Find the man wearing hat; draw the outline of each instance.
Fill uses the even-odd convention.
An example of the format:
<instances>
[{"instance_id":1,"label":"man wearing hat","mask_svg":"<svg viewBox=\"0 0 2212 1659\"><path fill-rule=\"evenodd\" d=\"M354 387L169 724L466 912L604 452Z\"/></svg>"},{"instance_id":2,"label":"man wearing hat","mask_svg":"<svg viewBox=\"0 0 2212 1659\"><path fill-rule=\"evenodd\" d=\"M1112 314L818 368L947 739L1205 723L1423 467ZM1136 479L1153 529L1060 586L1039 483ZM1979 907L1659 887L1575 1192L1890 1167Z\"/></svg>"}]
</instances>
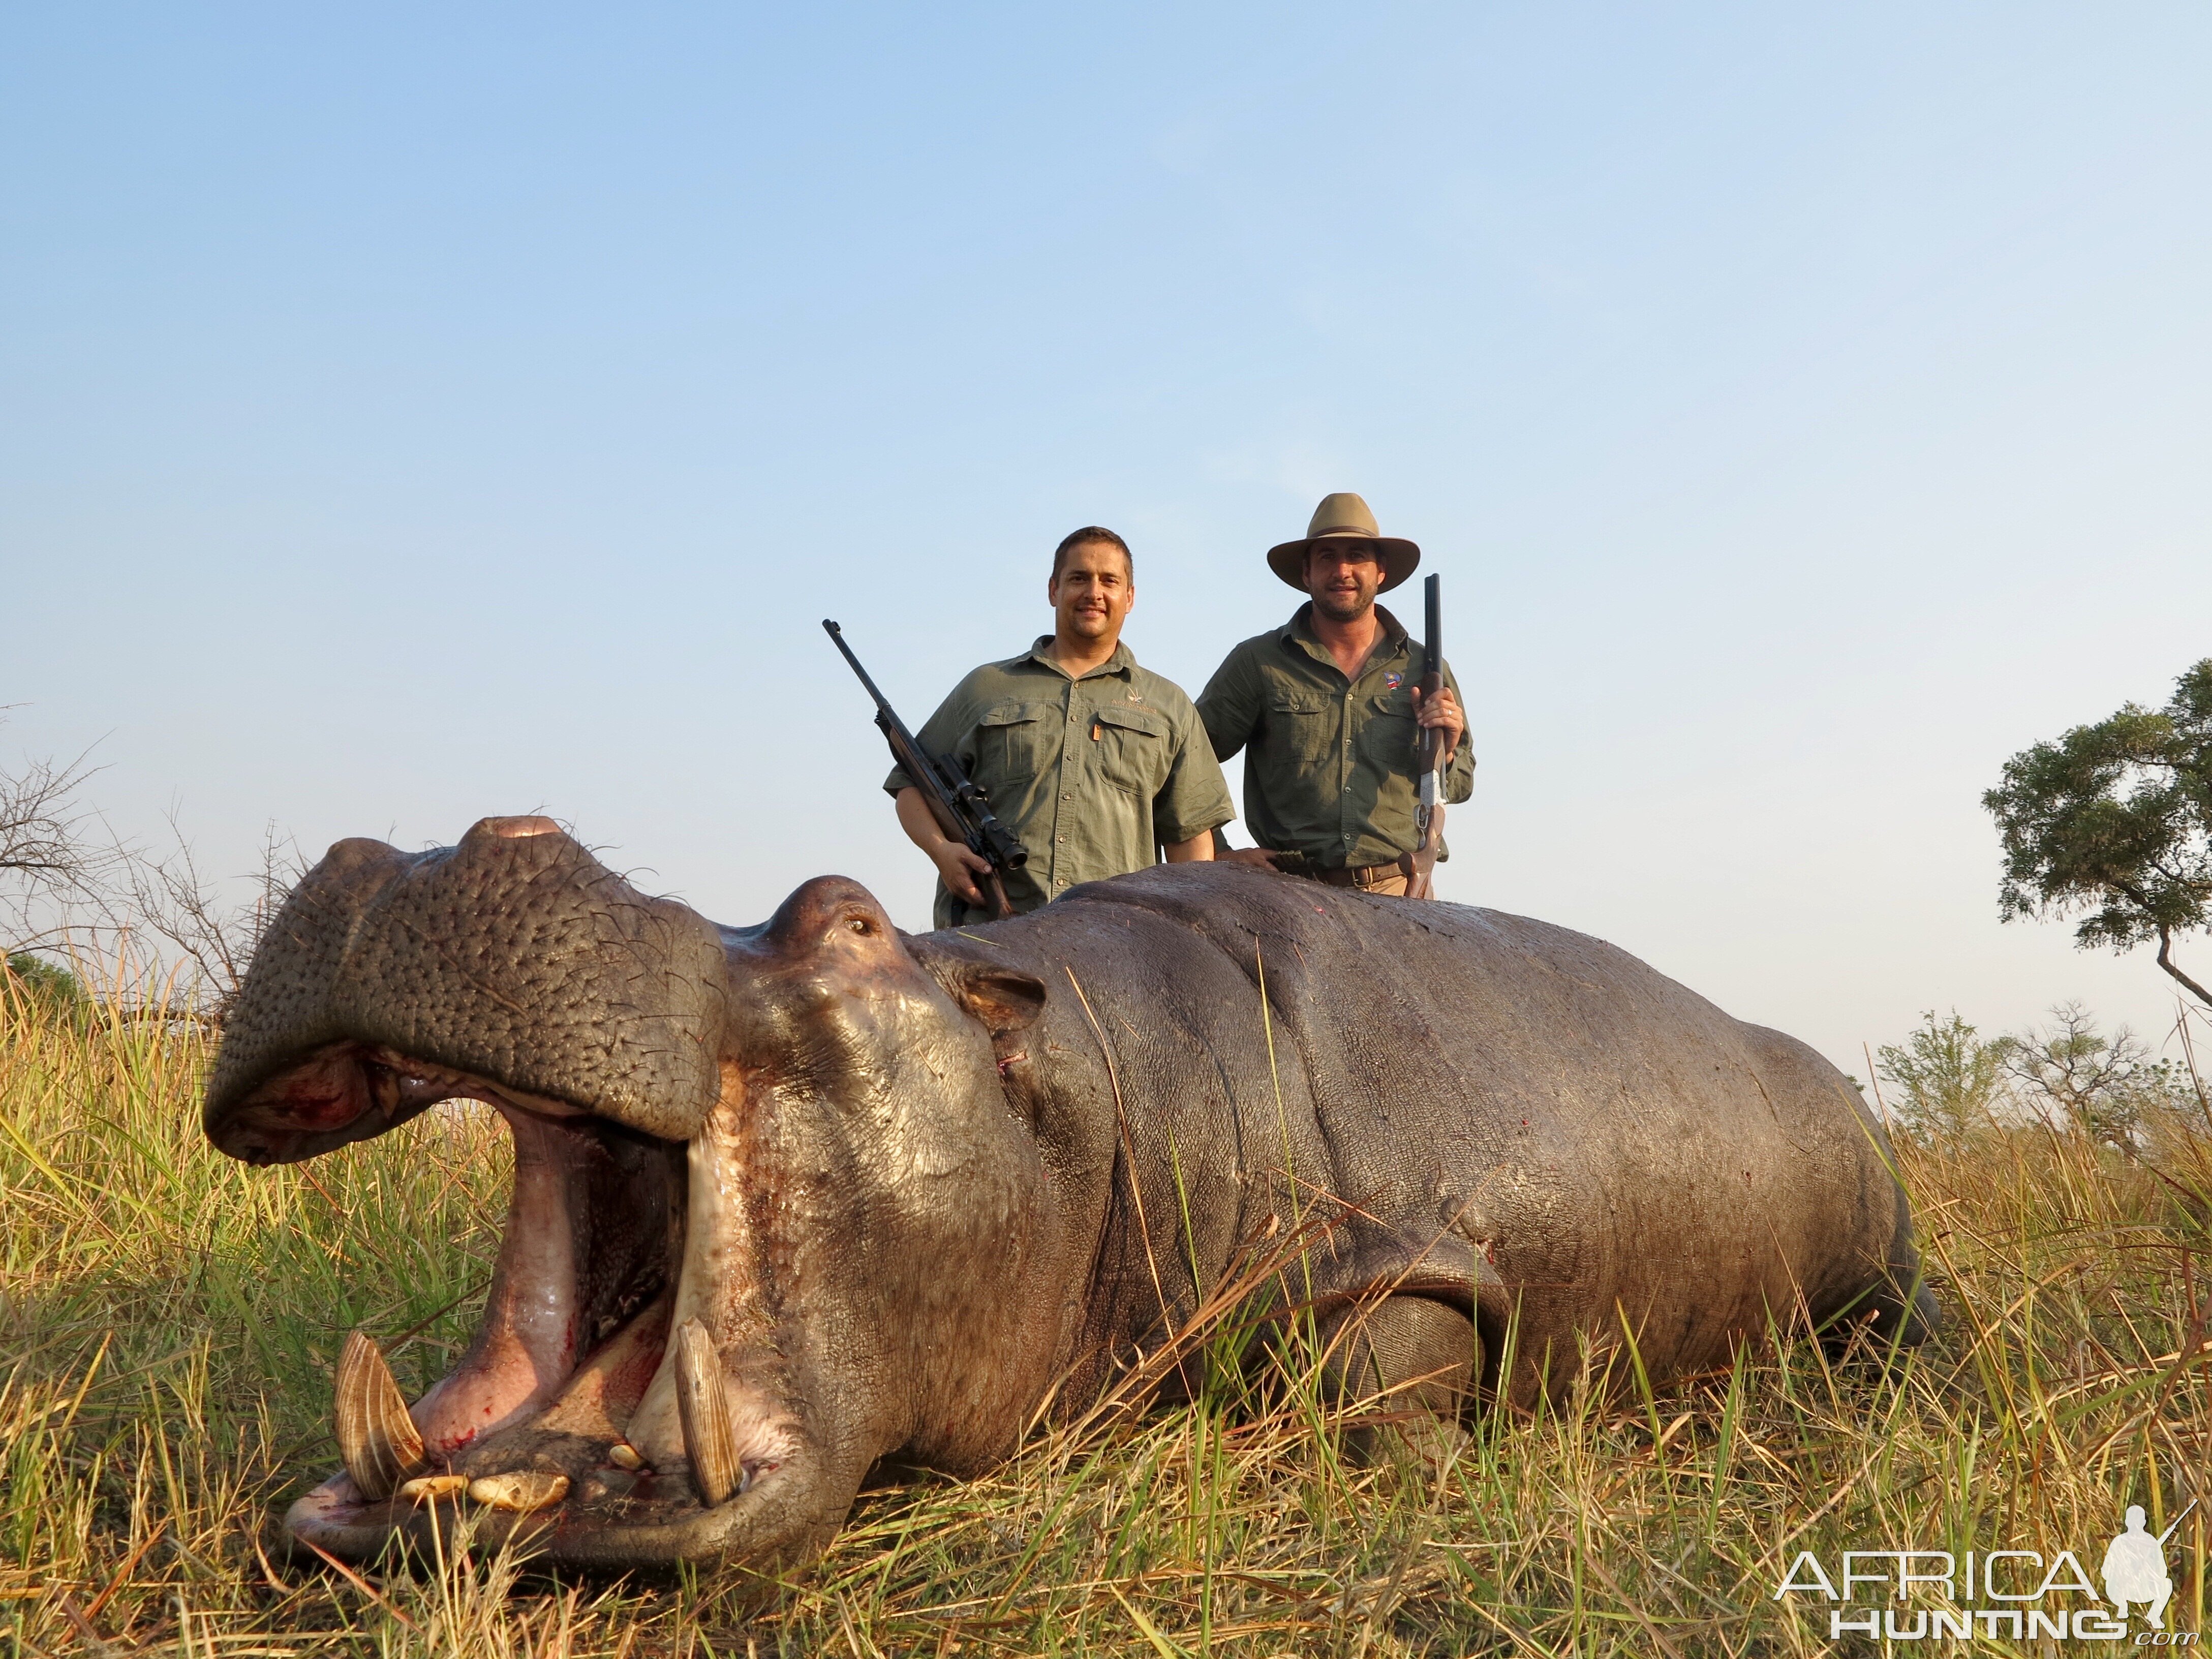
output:
<instances>
[{"instance_id":1,"label":"man wearing hat","mask_svg":"<svg viewBox=\"0 0 2212 1659\"><path fill-rule=\"evenodd\" d=\"M1474 759L1466 745L1455 681L1445 666L1443 690L1423 707L1417 685L1426 668L1424 648L1376 598L1407 580L1420 558L1413 542L1380 536L1375 517L1359 495L1344 491L1323 499L1304 538L1272 548L1267 562L1281 580L1309 596L1286 624L1244 641L1232 649L1197 701L1215 755L1224 760L1245 749L1245 817L1259 847L1226 854L1375 893L1403 895L1414 873L1419 728L1441 727L1449 752L1446 801L1462 802L1471 794Z\"/></svg>"},{"instance_id":2,"label":"man wearing hat","mask_svg":"<svg viewBox=\"0 0 2212 1659\"><path fill-rule=\"evenodd\" d=\"M964 678L915 736L926 753L955 756L1029 854L1025 867L1004 873L1006 895L1017 915L1039 908L1075 884L1150 866L1163 853L1169 863L1212 859L1213 831L1235 817L1226 783L1192 702L1176 684L1138 665L1119 636L1134 599L1133 559L1122 538L1100 526L1073 531L1057 548L1047 592L1056 628L1019 656L981 666ZM885 781L903 830L939 869L934 926L991 918L977 879L989 872L988 861L940 831L918 788L896 768Z\"/></svg>"}]
</instances>

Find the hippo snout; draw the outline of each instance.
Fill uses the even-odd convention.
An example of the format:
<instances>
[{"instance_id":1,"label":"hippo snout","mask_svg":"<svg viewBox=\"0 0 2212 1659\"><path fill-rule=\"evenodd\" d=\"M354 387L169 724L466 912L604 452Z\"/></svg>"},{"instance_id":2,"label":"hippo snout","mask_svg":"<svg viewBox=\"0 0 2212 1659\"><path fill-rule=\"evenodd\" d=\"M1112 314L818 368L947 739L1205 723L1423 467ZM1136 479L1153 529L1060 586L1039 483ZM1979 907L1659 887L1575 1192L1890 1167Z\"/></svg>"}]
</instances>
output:
<instances>
[{"instance_id":1,"label":"hippo snout","mask_svg":"<svg viewBox=\"0 0 2212 1659\"><path fill-rule=\"evenodd\" d=\"M718 930L683 904L641 895L546 818L482 819L455 847L410 854L366 839L337 842L283 905L258 950L207 1088L204 1123L210 1139L251 1163L292 1162L375 1133L431 1103L451 1074L495 1077L513 1094L597 1115L663 1139L689 1139L714 1101L727 980ZM395 1060L413 1061L420 1077L405 1076Z\"/></svg>"}]
</instances>

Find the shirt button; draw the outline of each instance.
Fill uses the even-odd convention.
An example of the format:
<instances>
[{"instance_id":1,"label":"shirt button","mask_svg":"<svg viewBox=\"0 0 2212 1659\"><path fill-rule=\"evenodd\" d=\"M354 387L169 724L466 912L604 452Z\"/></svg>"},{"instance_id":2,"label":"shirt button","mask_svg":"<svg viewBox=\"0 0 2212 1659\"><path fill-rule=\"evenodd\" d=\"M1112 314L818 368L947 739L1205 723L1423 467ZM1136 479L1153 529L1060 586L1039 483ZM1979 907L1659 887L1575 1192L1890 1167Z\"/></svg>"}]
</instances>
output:
<instances>
[{"instance_id":1,"label":"shirt button","mask_svg":"<svg viewBox=\"0 0 2212 1659\"><path fill-rule=\"evenodd\" d=\"M1064 801L1071 799L1072 796L1070 793L1063 792L1060 798Z\"/></svg>"}]
</instances>

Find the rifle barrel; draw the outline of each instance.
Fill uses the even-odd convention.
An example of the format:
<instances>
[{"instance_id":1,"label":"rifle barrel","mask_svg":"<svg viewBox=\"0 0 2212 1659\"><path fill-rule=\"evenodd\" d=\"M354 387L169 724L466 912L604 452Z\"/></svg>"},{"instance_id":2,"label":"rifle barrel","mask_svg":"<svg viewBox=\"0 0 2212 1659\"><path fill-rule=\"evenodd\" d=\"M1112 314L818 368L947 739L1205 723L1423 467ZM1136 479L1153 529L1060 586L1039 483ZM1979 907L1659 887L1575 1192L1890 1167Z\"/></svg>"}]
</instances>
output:
<instances>
[{"instance_id":1,"label":"rifle barrel","mask_svg":"<svg viewBox=\"0 0 2212 1659\"><path fill-rule=\"evenodd\" d=\"M1431 574L1425 581L1425 648L1427 672L1441 683L1443 665L1441 639L1441 619L1440 574Z\"/></svg>"},{"instance_id":2,"label":"rifle barrel","mask_svg":"<svg viewBox=\"0 0 2212 1659\"><path fill-rule=\"evenodd\" d=\"M878 706L887 714L890 713L890 705L874 682L845 641L839 624L834 620L824 618L822 624L827 633Z\"/></svg>"}]
</instances>

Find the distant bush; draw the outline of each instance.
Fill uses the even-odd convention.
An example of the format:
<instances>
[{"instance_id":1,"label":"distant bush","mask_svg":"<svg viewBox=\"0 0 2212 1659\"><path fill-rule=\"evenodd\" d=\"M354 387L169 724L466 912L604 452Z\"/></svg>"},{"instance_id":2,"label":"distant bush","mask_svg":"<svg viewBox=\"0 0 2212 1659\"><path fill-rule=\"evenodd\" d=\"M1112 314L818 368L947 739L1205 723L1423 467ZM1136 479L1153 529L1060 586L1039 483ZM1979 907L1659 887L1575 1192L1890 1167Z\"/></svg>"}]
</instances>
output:
<instances>
[{"instance_id":1,"label":"distant bush","mask_svg":"<svg viewBox=\"0 0 2212 1659\"><path fill-rule=\"evenodd\" d=\"M2200 1131L2212 1127L2212 1105L2191 1066L2154 1057L2148 1044L2124 1024L2107 1035L2080 1002L2053 1006L2048 1025L1985 1039L1954 1011L1942 1018L1929 1010L1920 1027L1901 1042L1878 1050L1875 1075L1887 1087L1882 1098L1896 1125L1923 1144L1956 1139L1980 1130L2046 1124L2078 1132L2092 1142L2136 1158L2161 1120L2179 1114Z\"/></svg>"},{"instance_id":2,"label":"distant bush","mask_svg":"<svg viewBox=\"0 0 2212 1659\"><path fill-rule=\"evenodd\" d=\"M2161 1111L2185 1110L2197 1103L2185 1073L2171 1061L2154 1059L2148 1044L2124 1024L2108 1037L2079 1002L2054 1006L2050 1026L2006 1039L2001 1063L2020 1092L2039 1114L2065 1123L2089 1138L2133 1157L2154 1116Z\"/></svg>"},{"instance_id":3,"label":"distant bush","mask_svg":"<svg viewBox=\"0 0 2212 1659\"><path fill-rule=\"evenodd\" d=\"M27 951L16 951L6 956L6 975L11 982L11 990L54 1012L90 1011L92 999L78 977L68 969Z\"/></svg>"},{"instance_id":4,"label":"distant bush","mask_svg":"<svg viewBox=\"0 0 2212 1659\"><path fill-rule=\"evenodd\" d=\"M2007 1101L2005 1058L2011 1039L2002 1037L1986 1041L1954 1010L1946 1018L1926 1011L1921 1026L1901 1044L1880 1048L1875 1073L1893 1091L1883 1099L1899 1125L1923 1142L1955 1139L1996 1122Z\"/></svg>"}]
</instances>

